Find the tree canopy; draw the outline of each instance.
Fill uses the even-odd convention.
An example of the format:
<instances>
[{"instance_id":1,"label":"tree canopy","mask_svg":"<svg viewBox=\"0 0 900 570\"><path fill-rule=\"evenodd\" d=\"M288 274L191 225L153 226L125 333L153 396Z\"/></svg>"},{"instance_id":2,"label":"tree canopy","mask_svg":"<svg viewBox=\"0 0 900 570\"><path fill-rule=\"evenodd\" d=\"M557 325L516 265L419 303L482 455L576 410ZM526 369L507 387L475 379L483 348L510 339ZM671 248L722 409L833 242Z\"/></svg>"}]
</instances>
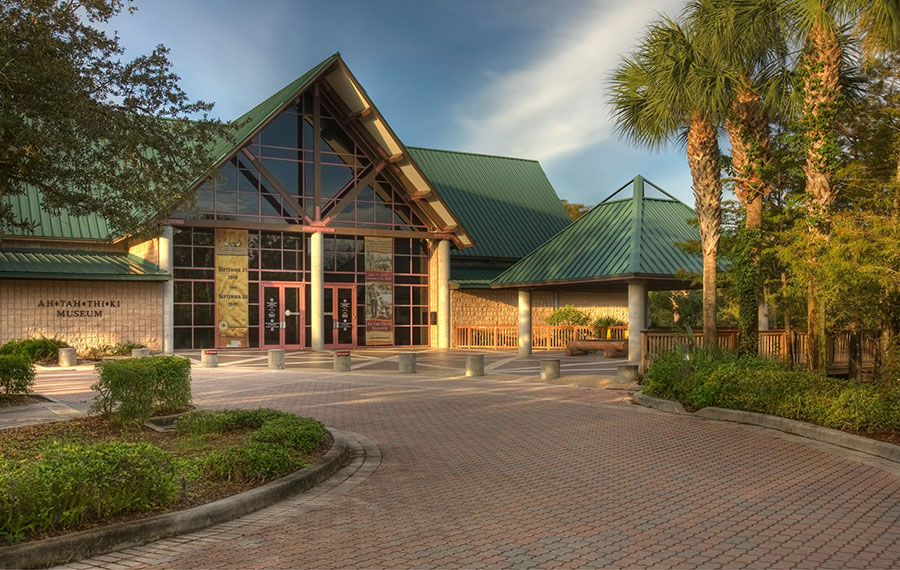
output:
<instances>
[{"instance_id":1,"label":"tree canopy","mask_svg":"<svg viewBox=\"0 0 900 570\"><path fill-rule=\"evenodd\" d=\"M122 0L10 0L0 3L0 209L0 233L16 225L7 196L24 193L29 187L41 190L43 207L53 212L65 209L74 215L100 214L118 236L133 232L186 199L189 183L205 175L211 166L207 150L215 140L230 135L230 127L208 116L212 103L191 101L179 85L179 77L173 72L168 49L159 44L152 52L125 62L118 36L97 29L124 10L133 11L133 7Z\"/></svg>"}]
</instances>

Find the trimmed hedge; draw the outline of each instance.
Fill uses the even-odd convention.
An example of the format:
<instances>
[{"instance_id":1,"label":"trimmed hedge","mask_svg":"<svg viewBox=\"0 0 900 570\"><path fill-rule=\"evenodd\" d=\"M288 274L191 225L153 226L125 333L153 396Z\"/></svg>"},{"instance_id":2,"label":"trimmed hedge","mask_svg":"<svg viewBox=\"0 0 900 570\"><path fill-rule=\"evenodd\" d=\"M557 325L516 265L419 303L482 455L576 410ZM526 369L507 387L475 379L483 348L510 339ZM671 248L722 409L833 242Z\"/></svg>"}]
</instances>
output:
<instances>
[{"instance_id":1,"label":"trimmed hedge","mask_svg":"<svg viewBox=\"0 0 900 570\"><path fill-rule=\"evenodd\" d=\"M651 396L678 401L690 408L717 407L762 413L811 423L835 429L876 434L900 431L900 383L864 383L853 380L838 379L789 367L775 361L753 357L740 357L727 351L698 349L686 361L680 349L656 359L642 380L645 393Z\"/></svg>"},{"instance_id":2,"label":"trimmed hedge","mask_svg":"<svg viewBox=\"0 0 900 570\"><path fill-rule=\"evenodd\" d=\"M60 340L43 337L31 339L13 339L0 346L0 355L14 355L22 357L28 360L32 363L55 363L57 359L59 349L68 347L68 344Z\"/></svg>"},{"instance_id":3,"label":"trimmed hedge","mask_svg":"<svg viewBox=\"0 0 900 570\"><path fill-rule=\"evenodd\" d=\"M17 394L28 394L33 385L35 377L34 365L32 361L18 354L8 354L6 355L0 355L0 386L6 395Z\"/></svg>"},{"instance_id":4,"label":"trimmed hedge","mask_svg":"<svg viewBox=\"0 0 900 570\"><path fill-rule=\"evenodd\" d=\"M190 360L177 356L156 356L152 357L100 362L96 366L100 381L90 387L98 393L90 410L107 414L115 413L122 422L143 422L155 413L170 413L184 408L191 404L190 369Z\"/></svg>"}]
</instances>

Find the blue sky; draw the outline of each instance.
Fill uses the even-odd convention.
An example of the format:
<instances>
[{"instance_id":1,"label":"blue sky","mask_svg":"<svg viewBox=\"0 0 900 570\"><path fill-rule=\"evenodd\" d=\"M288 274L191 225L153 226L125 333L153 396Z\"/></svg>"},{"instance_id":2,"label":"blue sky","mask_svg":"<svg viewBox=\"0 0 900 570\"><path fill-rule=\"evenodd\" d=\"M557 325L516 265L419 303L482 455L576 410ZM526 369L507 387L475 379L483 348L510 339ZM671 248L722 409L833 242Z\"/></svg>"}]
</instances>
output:
<instances>
[{"instance_id":1,"label":"blue sky","mask_svg":"<svg viewBox=\"0 0 900 570\"><path fill-rule=\"evenodd\" d=\"M160 42L170 48L176 72L190 97L215 102L214 115L226 120L235 118L338 50L402 141L410 145L539 159L559 195L571 201L594 204L639 173L691 205L690 176L682 149L674 147L658 154L634 147L614 136L604 90L610 73L621 56L632 49L643 28L661 13L678 15L684 0L535 0L331 2L296 0L219 1L137 0L137 13L120 15L111 23L131 56L147 52Z\"/></svg>"}]
</instances>

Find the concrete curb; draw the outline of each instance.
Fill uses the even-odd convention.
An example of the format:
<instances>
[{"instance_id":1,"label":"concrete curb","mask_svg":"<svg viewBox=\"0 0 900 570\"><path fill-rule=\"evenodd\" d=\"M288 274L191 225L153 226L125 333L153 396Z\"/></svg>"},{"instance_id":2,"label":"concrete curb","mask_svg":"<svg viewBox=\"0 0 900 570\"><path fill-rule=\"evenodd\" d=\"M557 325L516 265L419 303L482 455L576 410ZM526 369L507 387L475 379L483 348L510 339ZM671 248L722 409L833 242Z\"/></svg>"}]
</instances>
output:
<instances>
[{"instance_id":1,"label":"concrete curb","mask_svg":"<svg viewBox=\"0 0 900 570\"><path fill-rule=\"evenodd\" d=\"M808 423L760 413L712 407L705 407L690 415L707 419L753 425L776 430L863 453L900 463L900 446ZM634 394L634 402L640 405L668 412L687 413L680 403L648 396L639 392Z\"/></svg>"},{"instance_id":2,"label":"concrete curb","mask_svg":"<svg viewBox=\"0 0 900 570\"><path fill-rule=\"evenodd\" d=\"M633 401L638 404L665 412L681 414L686 414L688 413L682 405L678 402L657 398L646 395L639 391L633 394Z\"/></svg>"},{"instance_id":3,"label":"concrete curb","mask_svg":"<svg viewBox=\"0 0 900 570\"><path fill-rule=\"evenodd\" d=\"M13 546L0 547L0 565L4 568L43 568L93 556L199 530L237 518L271 505L288 497L310 489L327 479L341 467L349 455L350 449L348 441L334 430L329 429L334 440L331 449L315 463L287 476L251 490L210 503L192 508L128 522Z\"/></svg>"}]
</instances>

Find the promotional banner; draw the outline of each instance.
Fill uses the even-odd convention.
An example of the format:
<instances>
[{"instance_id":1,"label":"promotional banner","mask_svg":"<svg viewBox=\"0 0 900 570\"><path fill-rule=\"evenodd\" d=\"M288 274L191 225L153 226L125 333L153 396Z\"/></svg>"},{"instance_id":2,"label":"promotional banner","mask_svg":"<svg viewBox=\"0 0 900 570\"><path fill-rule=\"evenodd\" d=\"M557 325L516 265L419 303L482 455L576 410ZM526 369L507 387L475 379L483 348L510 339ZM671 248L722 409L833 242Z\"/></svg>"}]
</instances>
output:
<instances>
[{"instance_id":1,"label":"promotional banner","mask_svg":"<svg viewBox=\"0 0 900 570\"><path fill-rule=\"evenodd\" d=\"M394 343L393 330L393 238L365 237L366 314L366 345L390 345Z\"/></svg>"},{"instance_id":2,"label":"promotional banner","mask_svg":"<svg viewBox=\"0 0 900 570\"><path fill-rule=\"evenodd\" d=\"M249 346L248 269L248 231L235 229L215 229L215 236L217 327L217 348L245 348Z\"/></svg>"}]
</instances>

